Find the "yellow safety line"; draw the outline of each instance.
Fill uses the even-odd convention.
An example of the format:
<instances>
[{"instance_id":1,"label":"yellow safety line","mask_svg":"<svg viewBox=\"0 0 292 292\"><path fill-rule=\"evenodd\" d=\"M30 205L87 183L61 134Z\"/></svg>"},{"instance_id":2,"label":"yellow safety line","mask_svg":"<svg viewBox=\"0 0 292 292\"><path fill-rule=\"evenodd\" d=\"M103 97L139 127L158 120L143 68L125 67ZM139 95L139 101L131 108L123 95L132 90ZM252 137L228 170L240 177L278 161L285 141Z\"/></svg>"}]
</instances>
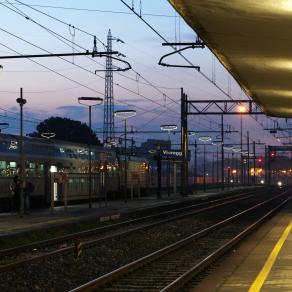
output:
<instances>
[{"instance_id":1,"label":"yellow safety line","mask_svg":"<svg viewBox=\"0 0 292 292\"><path fill-rule=\"evenodd\" d=\"M291 221L284 231L280 238L274 247L260 272L249 289L248 292L255 292L260 291L273 266L280 251L292 228L292 221Z\"/></svg>"}]
</instances>

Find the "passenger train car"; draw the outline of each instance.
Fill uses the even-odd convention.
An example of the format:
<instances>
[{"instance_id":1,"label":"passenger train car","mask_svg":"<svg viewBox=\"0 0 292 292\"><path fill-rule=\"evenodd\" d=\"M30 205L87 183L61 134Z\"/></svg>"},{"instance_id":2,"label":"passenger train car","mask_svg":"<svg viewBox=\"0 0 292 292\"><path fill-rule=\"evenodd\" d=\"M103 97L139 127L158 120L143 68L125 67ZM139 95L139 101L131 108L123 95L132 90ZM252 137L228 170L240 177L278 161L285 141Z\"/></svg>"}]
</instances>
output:
<instances>
[{"instance_id":1,"label":"passenger train car","mask_svg":"<svg viewBox=\"0 0 292 292\"><path fill-rule=\"evenodd\" d=\"M66 183L69 202L81 202L88 199L88 186L89 182L88 175L89 168L88 159L88 147L87 145L55 140L47 140L39 138L23 137L23 143L26 178L35 185L35 189L31 197L31 203L32 207L49 206L51 199L51 193L53 193L55 204L62 204L64 199L64 183ZM92 146L92 196L93 200L117 198L122 196L120 191L124 186L124 158L117 156L114 149L109 149L99 146ZM0 210L9 210L11 203L11 193L9 187L13 177L17 173L20 160L19 137L14 135L0 134ZM135 157L128 157L127 170L128 177L127 184L128 188L139 188L139 193L145 193L149 185L148 162L146 159ZM57 177L66 178L62 181Z\"/></svg>"}]
</instances>

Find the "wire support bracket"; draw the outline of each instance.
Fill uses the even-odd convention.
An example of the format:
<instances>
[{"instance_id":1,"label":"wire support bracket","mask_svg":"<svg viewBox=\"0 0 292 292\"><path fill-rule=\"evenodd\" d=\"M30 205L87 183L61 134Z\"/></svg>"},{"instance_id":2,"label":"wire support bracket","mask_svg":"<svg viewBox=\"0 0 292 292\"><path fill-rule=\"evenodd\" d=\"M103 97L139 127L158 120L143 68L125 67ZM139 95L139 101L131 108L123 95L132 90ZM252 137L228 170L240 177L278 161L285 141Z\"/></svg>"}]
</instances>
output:
<instances>
[{"instance_id":1,"label":"wire support bracket","mask_svg":"<svg viewBox=\"0 0 292 292\"><path fill-rule=\"evenodd\" d=\"M126 66L123 68L115 66L112 67L116 67L111 70L102 69L98 70L95 70L95 75L98 72L113 71L111 72L122 71L127 71L131 69L132 69L131 64L128 62L119 58L111 56L106 56L108 57L115 60L119 61L125 64ZM119 52L118 55L120 54Z\"/></svg>"},{"instance_id":2,"label":"wire support bracket","mask_svg":"<svg viewBox=\"0 0 292 292\"><path fill-rule=\"evenodd\" d=\"M116 51L108 52L86 51L87 52L75 53L69 53L51 54L38 54L28 55L0 56L0 59L12 59L31 58L37 58L56 57L77 56L86 56L90 55L94 58L95 57L106 57L110 55L116 55L120 54Z\"/></svg>"},{"instance_id":3,"label":"wire support bracket","mask_svg":"<svg viewBox=\"0 0 292 292\"><path fill-rule=\"evenodd\" d=\"M188 49L192 49L201 48L201 49L205 48L205 44L198 38L197 38L196 42L192 42L176 43L162 43L162 46L172 46L176 50L172 52L164 55L161 57L158 63L159 65L169 67L188 68L197 69L195 70L200 71L200 66L186 65L180 65L170 64L163 62L164 59L172 55L178 54ZM178 46L186 46L182 48L177 50L175 47Z\"/></svg>"},{"instance_id":4,"label":"wire support bracket","mask_svg":"<svg viewBox=\"0 0 292 292\"><path fill-rule=\"evenodd\" d=\"M187 100L188 108L187 115L219 115L223 114L228 115L262 115L266 113L252 100L214 100L210 101L202 100ZM241 112L237 111L239 106L243 106L245 110Z\"/></svg>"}]
</instances>

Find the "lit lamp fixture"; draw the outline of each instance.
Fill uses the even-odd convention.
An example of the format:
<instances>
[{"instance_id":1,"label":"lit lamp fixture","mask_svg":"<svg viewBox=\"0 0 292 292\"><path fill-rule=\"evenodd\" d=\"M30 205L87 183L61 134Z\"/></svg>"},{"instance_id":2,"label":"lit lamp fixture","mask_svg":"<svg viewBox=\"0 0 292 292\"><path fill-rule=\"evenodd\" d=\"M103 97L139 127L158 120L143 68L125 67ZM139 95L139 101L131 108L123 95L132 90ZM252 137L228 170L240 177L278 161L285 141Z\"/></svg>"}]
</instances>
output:
<instances>
[{"instance_id":1,"label":"lit lamp fixture","mask_svg":"<svg viewBox=\"0 0 292 292\"><path fill-rule=\"evenodd\" d=\"M177 125L171 124L167 125L161 125L160 128L162 131L166 131L170 132L175 130L177 129Z\"/></svg>"},{"instance_id":2,"label":"lit lamp fixture","mask_svg":"<svg viewBox=\"0 0 292 292\"><path fill-rule=\"evenodd\" d=\"M222 144L222 142L215 142L217 141L210 143L214 146L221 146Z\"/></svg>"},{"instance_id":3,"label":"lit lamp fixture","mask_svg":"<svg viewBox=\"0 0 292 292\"><path fill-rule=\"evenodd\" d=\"M247 110L245 106L241 105L239 105L238 108L238 112L242 114L243 113L247 112Z\"/></svg>"},{"instance_id":4,"label":"lit lamp fixture","mask_svg":"<svg viewBox=\"0 0 292 292\"><path fill-rule=\"evenodd\" d=\"M224 146L222 147L226 150L233 150L235 148L232 146Z\"/></svg>"},{"instance_id":5,"label":"lit lamp fixture","mask_svg":"<svg viewBox=\"0 0 292 292\"><path fill-rule=\"evenodd\" d=\"M231 150L235 153L240 153L241 151L241 149L239 148L234 148Z\"/></svg>"},{"instance_id":6,"label":"lit lamp fixture","mask_svg":"<svg viewBox=\"0 0 292 292\"><path fill-rule=\"evenodd\" d=\"M124 177L125 191L124 189L125 204L127 201L127 157L126 153L127 141L127 119L132 117L136 116L136 111L134 110L116 110L114 113L115 117L120 117L118 118L124 119L124 133L125 137L124 148L124 171L125 169Z\"/></svg>"},{"instance_id":7,"label":"lit lamp fixture","mask_svg":"<svg viewBox=\"0 0 292 292\"><path fill-rule=\"evenodd\" d=\"M50 139L55 137L57 135L55 133L51 132L43 132L45 133L41 133L41 137L45 138L46 139Z\"/></svg>"},{"instance_id":8,"label":"lit lamp fixture","mask_svg":"<svg viewBox=\"0 0 292 292\"><path fill-rule=\"evenodd\" d=\"M150 149L149 151L148 149L148 153L153 154L154 154L158 151L154 149Z\"/></svg>"},{"instance_id":9,"label":"lit lamp fixture","mask_svg":"<svg viewBox=\"0 0 292 292\"><path fill-rule=\"evenodd\" d=\"M192 131L189 131L188 134L188 136L192 136L196 135L196 132Z\"/></svg>"},{"instance_id":10,"label":"lit lamp fixture","mask_svg":"<svg viewBox=\"0 0 292 292\"><path fill-rule=\"evenodd\" d=\"M213 139L209 136L202 136L198 138L199 140L205 143L209 142Z\"/></svg>"},{"instance_id":11,"label":"lit lamp fixture","mask_svg":"<svg viewBox=\"0 0 292 292\"><path fill-rule=\"evenodd\" d=\"M121 118L125 120L129 118L134 117L136 115L136 111L134 110L116 110L114 113L115 116Z\"/></svg>"},{"instance_id":12,"label":"lit lamp fixture","mask_svg":"<svg viewBox=\"0 0 292 292\"><path fill-rule=\"evenodd\" d=\"M92 204L92 172L91 167L92 157L91 148L92 140L91 142L92 137L91 132L92 132L91 125L91 117L92 107L94 107L101 104L103 101L103 99L99 97L79 97L78 99L78 103L82 105L87 106L89 109L89 130L90 128L89 135L89 141L88 145L89 149L88 151L89 169L89 208L91 208Z\"/></svg>"}]
</instances>

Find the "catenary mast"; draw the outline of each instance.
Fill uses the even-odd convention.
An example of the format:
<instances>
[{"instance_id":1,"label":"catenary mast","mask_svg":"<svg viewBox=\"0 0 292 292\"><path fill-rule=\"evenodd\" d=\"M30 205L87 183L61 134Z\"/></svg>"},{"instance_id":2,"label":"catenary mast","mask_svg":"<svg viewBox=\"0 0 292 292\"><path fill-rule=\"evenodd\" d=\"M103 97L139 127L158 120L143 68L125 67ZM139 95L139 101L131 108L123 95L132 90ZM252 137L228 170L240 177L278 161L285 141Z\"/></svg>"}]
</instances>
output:
<instances>
[{"instance_id":1,"label":"catenary mast","mask_svg":"<svg viewBox=\"0 0 292 292\"><path fill-rule=\"evenodd\" d=\"M106 59L105 83L105 87L104 110L104 114L103 135L103 139L104 143L106 143L113 140L114 138L114 108L113 85L113 75L112 58L109 56L107 56ZM111 30L108 31L107 40L107 52L111 52L112 50L112 41L113 39L111 34Z\"/></svg>"}]
</instances>

